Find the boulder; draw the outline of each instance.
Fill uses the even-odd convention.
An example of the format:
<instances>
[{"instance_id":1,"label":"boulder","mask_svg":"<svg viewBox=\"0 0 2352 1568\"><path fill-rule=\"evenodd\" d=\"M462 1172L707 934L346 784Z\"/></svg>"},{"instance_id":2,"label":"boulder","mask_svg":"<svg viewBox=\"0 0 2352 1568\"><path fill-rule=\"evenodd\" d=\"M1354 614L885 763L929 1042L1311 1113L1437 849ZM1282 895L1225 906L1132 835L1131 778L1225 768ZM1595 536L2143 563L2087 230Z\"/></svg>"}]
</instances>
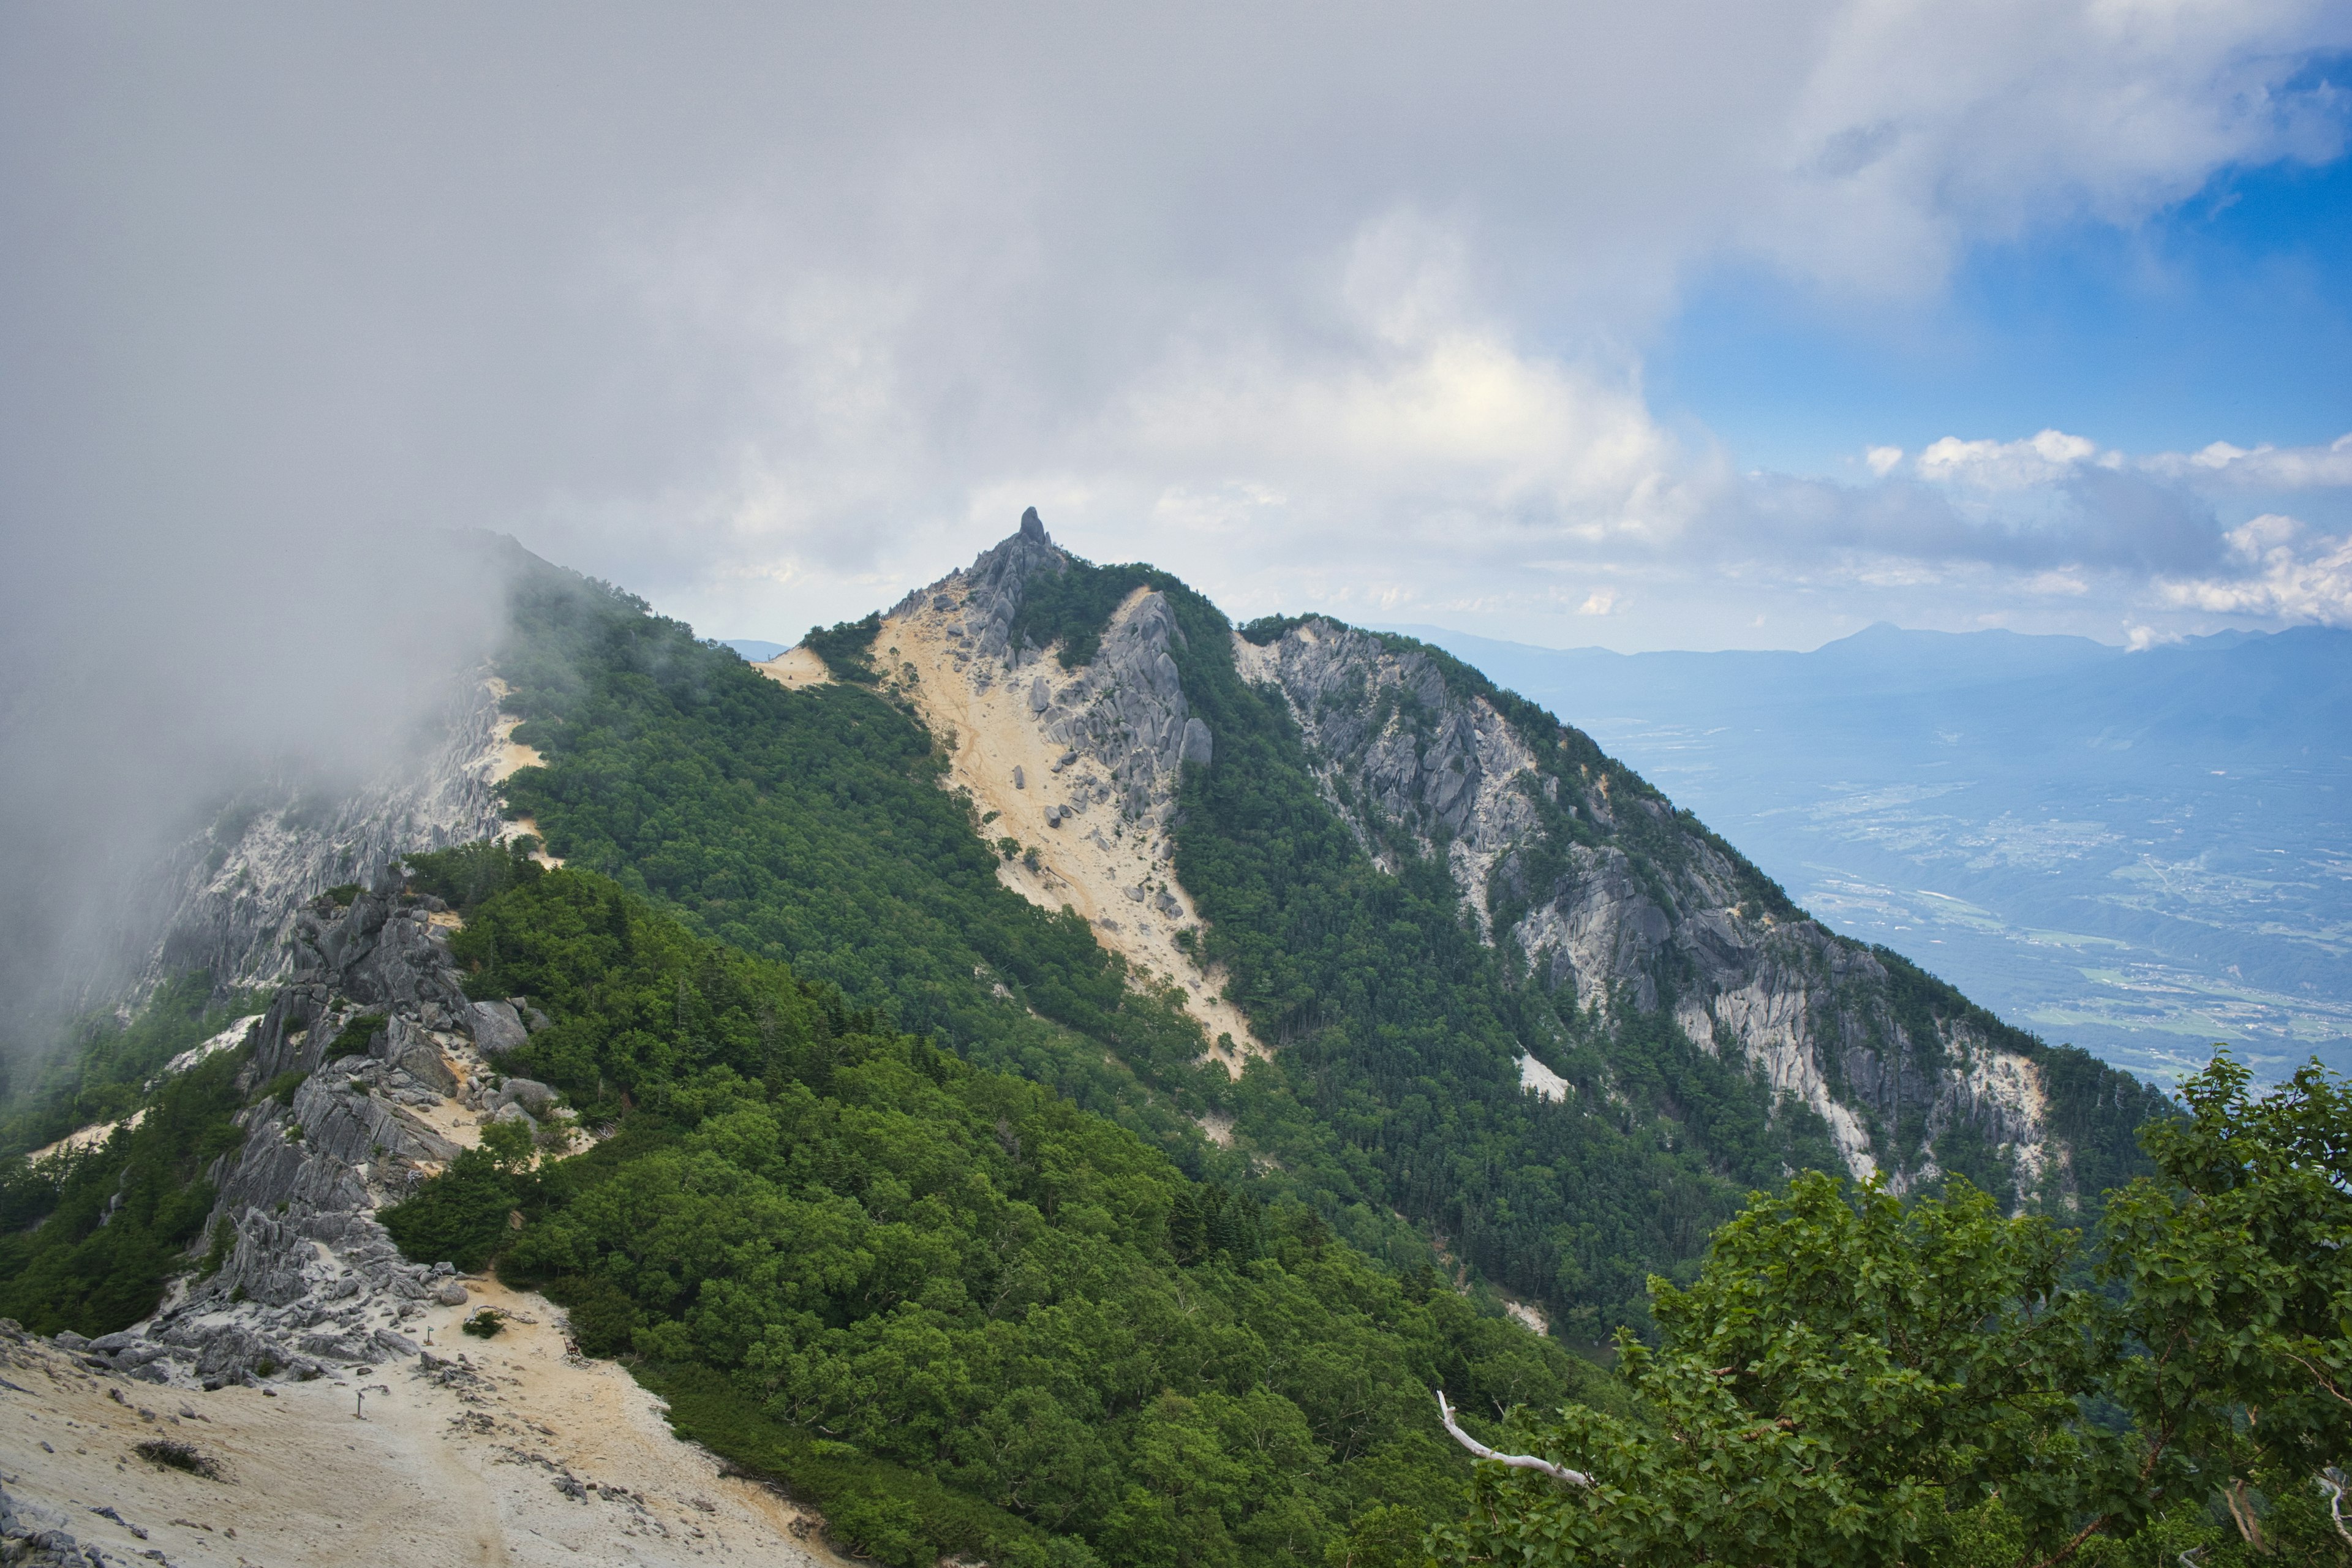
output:
<instances>
[{"instance_id":1,"label":"boulder","mask_svg":"<svg viewBox=\"0 0 2352 1568\"><path fill-rule=\"evenodd\" d=\"M445 1095L456 1093L459 1083L445 1057L441 1045L425 1028L404 1017L395 1016L390 1021L378 1047L372 1042L371 1052L393 1067L405 1071L421 1083L429 1086Z\"/></svg>"},{"instance_id":2,"label":"boulder","mask_svg":"<svg viewBox=\"0 0 2352 1568\"><path fill-rule=\"evenodd\" d=\"M1181 746L1180 760L1183 763L1206 765L1212 761L1213 739L1209 727L1197 717L1186 719Z\"/></svg>"},{"instance_id":3,"label":"boulder","mask_svg":"<svg viewBox=\"0 0 2352 1568\"><path fill-rule=\"evenodd\" d=\"M495 1056L527 1044L528 1032L515 1004L510 1001L473 1002L470 1010L473 1039L478 1049L487 1056Z\"/></svg>"},{"instance_id":4,"label":"boulder","mask_svg":"<svg viewBox=\"0 0 2352 1568\"><path fill-rule=\"evenodd\" d=\"M522 1078L509 1078L487 1100L487 1108L494 1112L509 1106L519 1105L535 1118L540 1117L559 1100L558 1091L544 1083Z\"/></svg>"}]
</instances>

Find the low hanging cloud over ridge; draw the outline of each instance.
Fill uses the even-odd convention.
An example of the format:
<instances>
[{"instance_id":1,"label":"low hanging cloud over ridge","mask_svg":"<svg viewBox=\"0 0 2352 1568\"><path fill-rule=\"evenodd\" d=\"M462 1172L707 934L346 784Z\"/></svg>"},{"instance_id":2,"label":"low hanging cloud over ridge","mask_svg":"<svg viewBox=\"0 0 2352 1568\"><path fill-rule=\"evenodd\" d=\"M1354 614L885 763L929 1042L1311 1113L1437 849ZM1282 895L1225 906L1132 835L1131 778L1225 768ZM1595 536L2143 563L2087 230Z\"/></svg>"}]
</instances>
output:
<instances>
[{"instance_id":1,"label":"low hanging cloud over ridge","mask_svg":"<svg viewBox=\"0 0 2352 1568\"><path fill-rule=\"evenodd\" d=\"M1850 479L1756 473L1708 430L1659 411L1643 366L1693 276L1730 264L1875 307L1931 302L1971 250L2068 223L2136 226L2234 171L2339 158L2348 107L2327 74L2352 45L2352 12L2334 0L1990 0L1958 5L1666 0L1649 5L1052 7L495 6L319 7L226 1L198 8L7 7L0 21L0 1002L74 986L68 954L110 938L99 902L61 921L63 889L133 885L153 852L259 766L330 778L366 770L496 633L496 614L424 540L434 530L496 529L721 635L780 637L888 602L1003 534L1034 503L1062 540L1097 559L1155 559L1244 615L1307 608L1622 647L1810 644L1874 619L2157 636L2217 624L2347 619L2347 446L2133 455L2073 435L1964 430L1922 455L1873 443Z\"/></svg>"}]
</instances>

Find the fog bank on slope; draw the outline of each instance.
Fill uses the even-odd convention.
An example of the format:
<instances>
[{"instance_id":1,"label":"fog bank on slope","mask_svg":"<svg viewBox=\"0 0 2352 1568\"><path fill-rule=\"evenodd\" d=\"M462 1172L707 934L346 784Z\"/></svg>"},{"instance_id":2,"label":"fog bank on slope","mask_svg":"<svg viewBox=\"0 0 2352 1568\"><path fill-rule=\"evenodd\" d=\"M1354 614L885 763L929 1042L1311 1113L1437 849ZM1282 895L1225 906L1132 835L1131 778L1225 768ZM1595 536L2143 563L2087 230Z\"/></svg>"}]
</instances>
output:
<instances>
[{"instance_id":1,"label":"fog bank on slope","mask_svg":"<svg viewBox=\"0 0 2352 1568\"><path fill-rule=\"evenodd\" d=\"M0 1041L13 1057L48 1033L58 1015L105 998L132 973L157 932L160 868L236 793L262 786L326 803L416 753L497 640L502 626L507 544L482 535L146 517L57 494L46 518L20 515L40 500L19 490L10 524L10 570L0 577Z\"/></svg>"}]
</instances>

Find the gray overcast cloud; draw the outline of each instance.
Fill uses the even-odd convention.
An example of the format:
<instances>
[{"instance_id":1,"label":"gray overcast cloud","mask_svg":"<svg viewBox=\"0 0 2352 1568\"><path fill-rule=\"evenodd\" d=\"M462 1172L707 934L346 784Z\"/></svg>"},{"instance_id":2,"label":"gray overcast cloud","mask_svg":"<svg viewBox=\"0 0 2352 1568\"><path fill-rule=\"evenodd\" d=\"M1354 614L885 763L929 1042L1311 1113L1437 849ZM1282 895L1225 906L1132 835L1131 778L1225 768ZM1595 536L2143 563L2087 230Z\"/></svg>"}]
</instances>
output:
<instances>
[{"instance_id":1,"label":"gray overcast cloud","mask_svg":"<svg viewBox=\"0 0 2352 1568\"><path fill-rule=\"evenodd\" d=\"M2232 167L2338 155L2346 106L2311 63L2352 45L2352 10L2326 3L2020 0L1974 5L934 6L16 5L0 14L0 589L16 856L37 802L79 793L89 821L42 850L51 878L99 839L143 844L257 756L359 757L480 626L462 603L370 631L383 605L436 606L427 529L486 527L642 593L710 635L777 637L885 603L1002 535L1033 501L1064 542L1098 559L1153 558L1246 614L1304 607L1617 647L1809 643L1872 617L2157 636L2224 617L2344 620L2352 610L2344 450L2126 454L2021 419L1913 453L1877 448L1837 480L1750 473L1707 432L1660 417L1643 396L1643 353L1695 268L1735 257L1861 300L1932 298L1966 247L2085 216L2128 226Z\"/></svg>"},{"instance_id":2,"label":"gray overcast cloud","mask_svg":"<svg viewBox=\"0 0 2352 1568\"><path fill-rule=\"evenodd\" d=\"M1597 7L692 7L32 8L7 14L0 125L6 526L16 531L212 529L231 554L336 532L451 524L510 530L552 558L625 581L716 635L777 635L883 600L999 535L1029 500L1083 552L1161 560L1246 612L1318 601L1347 613L1485 617L1501 633L1642 646L1690 642L1693 608L1734 601L1771 614L1773 642L1915 606L1888 587L1937 564L2080 569L2086 592L2051 598L2050 622L2115 636L2169 604L2158 582L2229 573L2225 517L2191 481L2151 473L2135 489L2062 473L2000 500L1915 468L1826 487L1745 475L1705 431L1668 426L1643 398L1642 349L1691 268L1735 254L1864 297L1931 294L1961 247L2085 213L2126 225L2232 165L2337 153L2345 106L2306 67L2352 37L2342 5L2229 4Z\"/></svg>"}]
</instances>

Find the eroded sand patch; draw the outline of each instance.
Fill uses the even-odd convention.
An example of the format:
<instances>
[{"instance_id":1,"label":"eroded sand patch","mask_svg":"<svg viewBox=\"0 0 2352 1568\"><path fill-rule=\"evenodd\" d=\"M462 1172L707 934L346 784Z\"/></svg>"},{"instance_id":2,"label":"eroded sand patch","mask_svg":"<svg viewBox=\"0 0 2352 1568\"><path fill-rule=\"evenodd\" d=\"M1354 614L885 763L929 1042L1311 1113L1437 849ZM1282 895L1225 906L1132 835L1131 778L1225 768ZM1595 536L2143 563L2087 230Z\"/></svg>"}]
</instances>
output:
<instances>
[{"instance_id":1,"label":"eroded sand patch","mask_svg":"<svg viewBox=\"0 0 2352 1568\"><path fill-rule=\"evenodd\" d=\"M124 1120L94 1124L81 1128L49 1144L31 1152L26 1158L28 1164L35 1164L65 1152L87 1150L103 1145L118 1128L136 1129L145 1119L149 1110L142 1107Z\"/></svg>"},{"instance_id":2,"label":"eroded sand patch","mask_svg":"<svg viewBox=\"0 0 2352 1568\"><path fill-rule=\"evenodd\" d=\"M1069 907L1089 922L1102 945L1122 955L1139 977L1182 991L1186 1011L1202 1026L1213 1056L1236 1076L1245 1056L1267 1054L1241 1013L1221 996L1227 977L1215 966L1200 966L1176 945L1176 933L1197 921L1192 901L1176 879L1165 835L1153 823L1123 821L1116 801L1095 798L1100 768L1086 758L1056 773L1066 747L1047 737L1027 698L1033 673L1064 674L1051 658L978 689L969 677L970 660L947 634L959 607L936 612L927 593L914 610L887 618L877 635L876 664L914 679L905 686L929 727L950 750L947 787L968 791L986 821L980 831L990 841L1009 837L1038 852L1034 869L1021 855L999 861L998 879L1042 908ZM1072 814L1049 826L1047 807L1059 806ZM952 578L940 588L960 601L961 584Z\"/></svg>"},{"instance_id":3,"label":"eroded sand patch","mask_svg":"<svg viewBox=\"0 0 2352 1568\"><path fill-rule=\"evenodd\" d=\"M798 645L766 661L755 663L751 667L764 676L787 687L795 689L828 683L833 679L830 670L817 654L803 645Z\"/></svg>"},{"instance_id":4,"label":"eroded sand patch","mask_svg":"<svg viewBox=\"0 0 2352 1568\"><path fill-rule=\"evenodd\" d=\"M491 753L492 764L489 783L501 783L523 767L543 765L544 758L531 747L514 742L513 731L524 721L522 717L500 711L497 720ZM512 689L501 678L490 677L486 683L495 699L502 700Z\"/></svg>"}]
</instances>

